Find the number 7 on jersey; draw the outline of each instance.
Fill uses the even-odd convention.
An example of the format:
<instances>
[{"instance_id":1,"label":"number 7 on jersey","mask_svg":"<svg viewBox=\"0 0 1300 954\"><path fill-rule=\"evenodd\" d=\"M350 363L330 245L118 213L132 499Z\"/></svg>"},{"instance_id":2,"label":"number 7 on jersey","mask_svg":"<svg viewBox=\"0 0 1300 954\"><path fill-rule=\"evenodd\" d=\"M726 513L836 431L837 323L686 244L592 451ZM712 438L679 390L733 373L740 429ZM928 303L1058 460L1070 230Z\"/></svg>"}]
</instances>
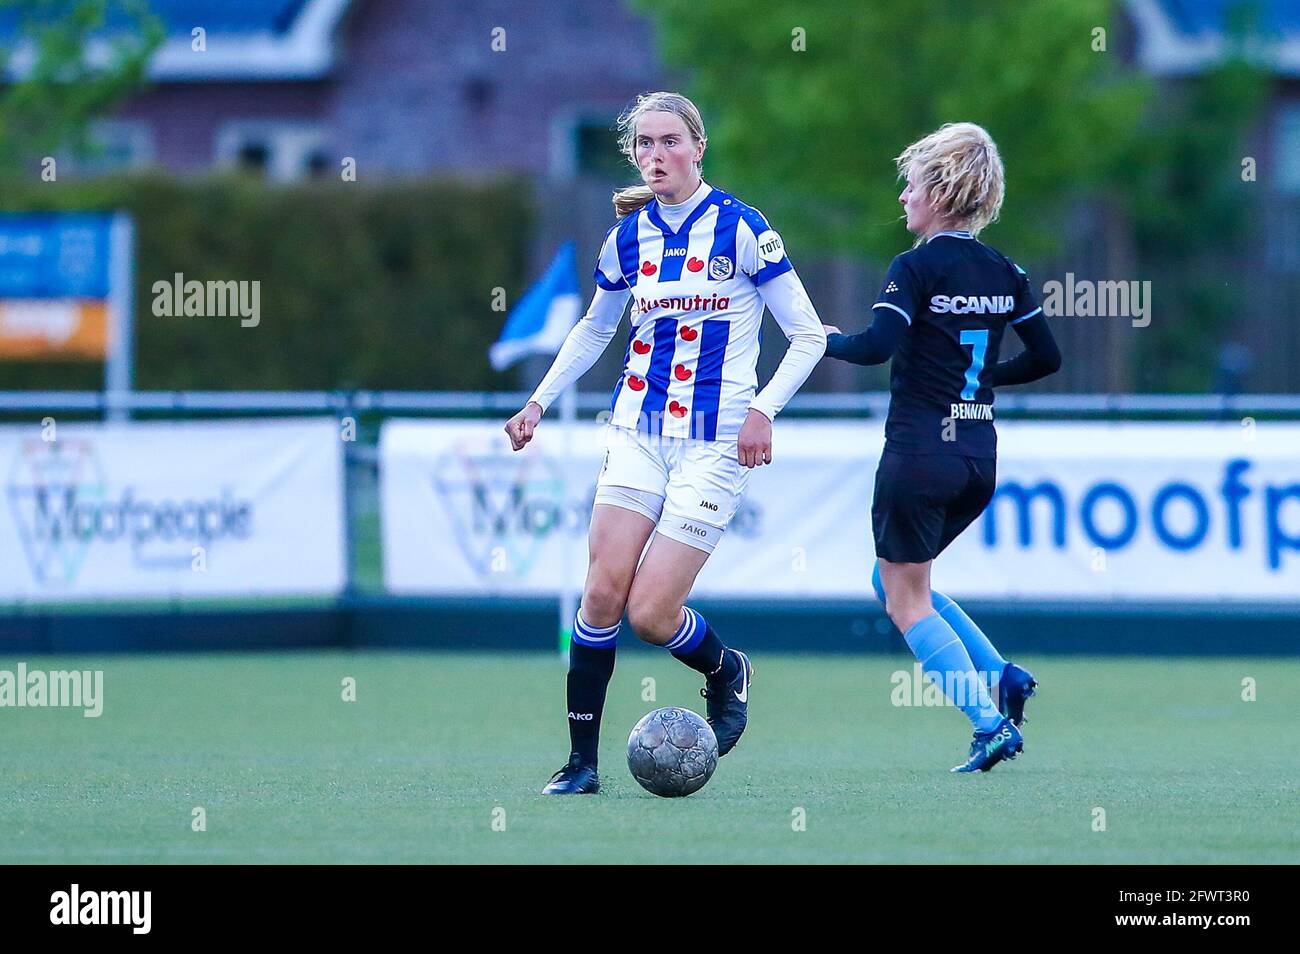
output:
<instances>
[{"instance_id":1,"label":"number 7 on jersey","mask_svg":"<svg viewBox=\"0 0 1300 954\"><path fill-rule=\"evenodd\" d=\"M961 400L966 401L974 401L979 385L979 376L984 366L989 334L987 328L977 330L964 330L960 332L960 344L972 346L972 359L965 375L965 386L961 393Z\"/></svg>"}]
</instances>

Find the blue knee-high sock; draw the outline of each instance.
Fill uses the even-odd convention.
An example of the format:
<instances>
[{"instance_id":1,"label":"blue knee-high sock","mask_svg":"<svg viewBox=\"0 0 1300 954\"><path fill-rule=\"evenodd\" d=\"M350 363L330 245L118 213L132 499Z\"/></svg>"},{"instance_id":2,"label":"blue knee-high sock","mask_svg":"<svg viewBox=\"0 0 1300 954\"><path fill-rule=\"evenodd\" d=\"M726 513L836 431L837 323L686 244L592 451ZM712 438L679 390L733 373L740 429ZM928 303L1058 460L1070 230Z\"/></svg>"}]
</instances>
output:
<instances>
[{"instance_id":1,"label":"blue knee-high sock","mask_svg":"<svg viewBox=\"0 0 1300 954\"><path fill-rule=\"evenodd\" d=\"M725 653L726 648L712 628L699 613L689 607L684 607L681 624L672 638L665 646L676 658L707 677L726 676L738 665L733 654L729 656Z\"/></svg>"},{"instance_id":2,"label":"blue knee-high sock","mask_svg":"<svg viewBox=\"0 0 1300 954\"><path fill-rule=\"evenodd\" d=\"M995 692L1007 663L985 634L954 600L935 590L931 590L932 607L951 627L965 648L976 670L980 672L991 693ZM884 604L885 598L878 560L872 573L872 584L879 600Z\"/></svg>"},{"instance_id":3,"label":"blue knee-high sock","mask_svg":"<svg viewBox=\"0 0 1300 954\"><path fill-rule=\"evenodd\" d=\"M975 670L969 655L951 626L936 612L917 622L904 635L905 640L920 663L924 672L969 718L976 731L990 733L1002 720L1002 716L993 703L986 686Z\"/></svg>"},{"instance_id":4,"label":"blue knee-high sock","mask_svg":"<svg viewBox=\"0 0 1300 954\"><path fill-rule=\"evenodd\" d=\"M975 668L981 675L991 692L995 692L1007 663L985 634L954 600L933 589L931 593L933 607L952 628L964 646Z\"/></svg>"},{"instance_id":5,"label":"blue knee-high sock","mask_svg":"<svg viewBox=\"0 0 1300 954\"><path fill-rule=\"evenodd\" d=\"M600 728L607 688L615 666L617 637L621 624L600 628L587 625L580 609L575 618L570 648L570 666L567 678L566 693L572 754L593 767L597 765Z\"/></svg>"}]
</instances>

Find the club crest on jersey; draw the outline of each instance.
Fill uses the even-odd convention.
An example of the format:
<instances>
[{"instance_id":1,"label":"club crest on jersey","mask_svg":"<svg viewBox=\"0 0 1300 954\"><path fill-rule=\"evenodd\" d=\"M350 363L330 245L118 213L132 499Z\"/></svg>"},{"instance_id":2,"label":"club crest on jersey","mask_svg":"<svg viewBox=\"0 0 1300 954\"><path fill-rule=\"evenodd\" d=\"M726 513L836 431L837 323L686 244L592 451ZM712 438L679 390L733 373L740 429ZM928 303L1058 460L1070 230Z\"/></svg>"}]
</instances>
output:
<instances>
[{"instance_id":1,"label":"club crest on jersey","mask_svg":"<svg viewBox=\"0 0 1300 954\"><path fill-rule=\"evenodd\" d=\"M731 259L726 256L719 255L711 258L709 262L709 273L710 277L716 280L725 280L731 278L733 273L734 267Z\"/></svg>"}]
</instances>

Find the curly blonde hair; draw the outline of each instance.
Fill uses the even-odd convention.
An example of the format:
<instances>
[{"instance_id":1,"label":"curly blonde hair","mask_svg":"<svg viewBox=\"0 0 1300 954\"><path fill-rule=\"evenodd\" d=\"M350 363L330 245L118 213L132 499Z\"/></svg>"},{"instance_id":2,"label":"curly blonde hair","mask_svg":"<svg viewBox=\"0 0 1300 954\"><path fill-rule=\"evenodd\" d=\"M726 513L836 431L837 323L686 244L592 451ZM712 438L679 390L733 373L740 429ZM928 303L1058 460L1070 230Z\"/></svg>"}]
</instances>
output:
<instances>
[{"instance_id":1,"label":"curly blonde hair","mask_svg":"<svg viewBox=\"0 0 1300 954\"><path fill-rule=\"evenodd\" d=\"M1005 193L1004 167L996 144L988 132L979 125L964 122L945 124L935 131L908 146L895 160L900 176L925 189L935 212L975 235L998 218Z\"/></svg>"},{"instance_id":2,"label":"curly blonde hair","mask_svg":"<svg viewBox=\"0 0 1300 954\"><path fill-rule=\"evenodd\" d=\"M644 113L660 111L670 113L682 119L690 136L696 142L707 146L707 136L700 112L692 101L677 93L660 91L639 95L631 106L620 115L617 122L620 149L634 168L638 169L635 153L636 123ZM654 197L654 193L644 184L617 190L612 197L617 216L621 218L644 207ZM700 172L701 164L696 169Z\"/></svg>"}]
</instances>

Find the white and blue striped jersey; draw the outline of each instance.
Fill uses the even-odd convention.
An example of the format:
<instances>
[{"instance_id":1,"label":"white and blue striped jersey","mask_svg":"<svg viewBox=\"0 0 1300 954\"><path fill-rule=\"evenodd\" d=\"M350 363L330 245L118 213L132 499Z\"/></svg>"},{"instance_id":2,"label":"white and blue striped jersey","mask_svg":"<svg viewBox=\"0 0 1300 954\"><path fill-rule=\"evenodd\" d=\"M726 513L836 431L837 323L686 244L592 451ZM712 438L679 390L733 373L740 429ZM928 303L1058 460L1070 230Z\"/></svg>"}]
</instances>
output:
<instances>
[{"instance_id":1,"label":"white and blue striped jersey","mask_svg":"<svg viewBox=\"0 0 1300 954\"><path fill-rule=\"evenodd\" d=\"M674 437L724 440L736 438L756 392L761 322L765 304L758 288L793 269L780 238L759 211L724 192L711 188L675 229L667 222L657 199L620 221L606 236L594 274L598 287L611 292L629 290L632 299L631 328L622 371L611 400L611 424Z\"/></svg>"}]
</instances>

